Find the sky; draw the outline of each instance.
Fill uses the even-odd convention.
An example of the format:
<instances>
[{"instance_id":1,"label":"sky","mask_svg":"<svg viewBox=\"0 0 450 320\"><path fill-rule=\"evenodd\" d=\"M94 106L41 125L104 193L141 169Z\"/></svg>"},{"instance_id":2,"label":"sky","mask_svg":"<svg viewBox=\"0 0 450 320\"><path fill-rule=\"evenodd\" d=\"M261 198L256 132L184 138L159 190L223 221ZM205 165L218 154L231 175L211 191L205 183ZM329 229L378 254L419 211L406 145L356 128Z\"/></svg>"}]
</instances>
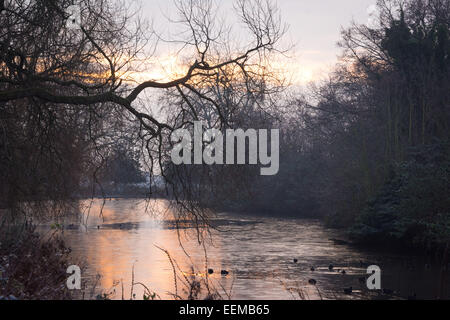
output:
<instances>
[{"instance_id":1,"label":"sky","mask_svg":"<svg viewBox=\"0 0 450 320\"><path fill-rule=\"evenodd\" d=\"M340 50L337 46L340 36L341 29L349 26L352 20L361 23L367 23L371 9L377 0L276 0L282 19L290 27L284 40L295 45L292 51L293 60L289 62L295 84L305 84L310 81L318 80L326 75L337 61ZM166 18L176 19L176 11L172 0L143 0L142 14L153 22L156 30L164 32L171 30ZM232 0L224 0L220 2L223 14L231 16ZM173 57L169 59L162 59L162 63L169 64L173 62ZM169 46L168 43L162 46Z\"/></svg>"}]
</instances>

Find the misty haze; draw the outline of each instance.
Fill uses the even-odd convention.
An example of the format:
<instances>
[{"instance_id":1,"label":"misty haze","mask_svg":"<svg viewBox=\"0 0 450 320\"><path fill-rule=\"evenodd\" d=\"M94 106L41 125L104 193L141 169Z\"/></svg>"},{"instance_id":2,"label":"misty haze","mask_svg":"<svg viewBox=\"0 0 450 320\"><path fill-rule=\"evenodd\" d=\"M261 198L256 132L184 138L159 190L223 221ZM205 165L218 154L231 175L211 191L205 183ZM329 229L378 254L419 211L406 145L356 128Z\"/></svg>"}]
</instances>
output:
<instances>
[{"instance_id":1,"label":"misty haze","mask_svg":"<svg viewBox=\"0 0 450 320\"><path fill-rule=\"evenodd\" d=\"M448 300L450 291L450 0L347 0L343 1L245 0L226 1L204 0L74 0L0 0L0 300L249 300L249 306L223 310L244 315L254 312L263 318L271 305L250 305L252 300ZM216 315L216 310L186 305L176 311L178 315Z\"/></svg>"}]
</instances>

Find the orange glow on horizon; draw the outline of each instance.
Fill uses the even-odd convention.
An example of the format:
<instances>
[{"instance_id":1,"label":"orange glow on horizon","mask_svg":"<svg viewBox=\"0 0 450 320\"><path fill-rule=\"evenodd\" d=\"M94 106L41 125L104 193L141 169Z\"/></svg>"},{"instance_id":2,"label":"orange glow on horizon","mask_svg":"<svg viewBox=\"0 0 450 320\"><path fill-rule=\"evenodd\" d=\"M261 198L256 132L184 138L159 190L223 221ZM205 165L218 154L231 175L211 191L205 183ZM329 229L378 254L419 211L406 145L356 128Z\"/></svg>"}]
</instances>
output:
<instances>
[{"instance_id":1,"label":"orange glow on horizon","mask_svg":"<svg viewBox=\"0 0 450 320\"><path fill-rule=\"evenodd\" d=\"M129 82L139 83L150 80L164 82L168 82L186 75L189 65L176 56L177 55L168 55L155 57L140 66L141 71L130 72L120 77ZM311 82L319 80L321 76L320 67L315 64L307 63L303 63L299 58L281 58L274 61L270 61L270 65L259 67L255 67L266 72L272 73L277 77L292 85L305 85ZM254 67L250 67L251 71Z\"/></svg>"}]
</instances>

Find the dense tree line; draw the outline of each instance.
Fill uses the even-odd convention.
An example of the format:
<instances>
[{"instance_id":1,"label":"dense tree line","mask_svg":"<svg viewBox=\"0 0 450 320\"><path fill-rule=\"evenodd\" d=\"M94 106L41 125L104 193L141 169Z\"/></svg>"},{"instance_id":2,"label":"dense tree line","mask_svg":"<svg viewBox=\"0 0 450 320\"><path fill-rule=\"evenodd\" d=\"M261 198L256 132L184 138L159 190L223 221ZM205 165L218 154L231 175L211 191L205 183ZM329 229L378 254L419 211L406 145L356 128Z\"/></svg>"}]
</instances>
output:
<instances>
[{"instance_id":1,"label":"dense tree line","mask_svg":"<svg viewBox=\"0 0 450 320\"><path fill-rule=\"evenodd\" d=\"M309 93L301 97L295 96L279 111L289 115L280 122L283 132L280 175L272 178L257 178L255 195L251 200L240 203L241 207L258 212L306 217L322 217L332 226L351 228L351 234L355 240L376 243L393 240L400 244L414 246L431 246L437 243L446 244L450 233L450 164L449 160L450 106L450 2L429 0L393 1L378 1L378 24L369 26L354 24L342 32L342 39L339 43L343 50L342 58L327 81L312 86Z\"/></svg>"}]
</instances>

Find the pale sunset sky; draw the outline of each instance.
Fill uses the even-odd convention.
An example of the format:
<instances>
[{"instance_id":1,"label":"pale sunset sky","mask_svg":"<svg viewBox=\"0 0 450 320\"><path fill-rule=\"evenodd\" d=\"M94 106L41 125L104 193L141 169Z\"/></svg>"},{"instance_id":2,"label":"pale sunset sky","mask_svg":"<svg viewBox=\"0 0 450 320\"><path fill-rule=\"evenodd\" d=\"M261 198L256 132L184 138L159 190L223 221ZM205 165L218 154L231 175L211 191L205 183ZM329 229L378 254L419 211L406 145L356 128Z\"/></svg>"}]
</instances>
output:
<instances>
[{"instance_id":1,"label":"pale sunset sky","mask_svg":"<svg viewBox=\"0 0 450 320\"><path fill-rule=\"evenodd\" d=\"M370 8L375 4L377 0L276 0L283 20L289 27L285 40L295 45L289 65L293 75L293 82L302 85L313 80L317 80L326 75L336 62L340 51L336 44L340 37L341 28L349 26L352 20L361 23L366 23L369 18ZM172 0L143 0L142 4L143 16L153 21L154 28L161 33L169 33L171 27L166 18L177 19L177 13ZM232 17L232 0L225 0L219 3L223 14ZM160 61L167 67L175 61L175 57L167 58L161 57ZM162 44L160 47L170 52L170 44ZM164 57L164 52L158 54Z\"/></svg>"}]
</instances>

